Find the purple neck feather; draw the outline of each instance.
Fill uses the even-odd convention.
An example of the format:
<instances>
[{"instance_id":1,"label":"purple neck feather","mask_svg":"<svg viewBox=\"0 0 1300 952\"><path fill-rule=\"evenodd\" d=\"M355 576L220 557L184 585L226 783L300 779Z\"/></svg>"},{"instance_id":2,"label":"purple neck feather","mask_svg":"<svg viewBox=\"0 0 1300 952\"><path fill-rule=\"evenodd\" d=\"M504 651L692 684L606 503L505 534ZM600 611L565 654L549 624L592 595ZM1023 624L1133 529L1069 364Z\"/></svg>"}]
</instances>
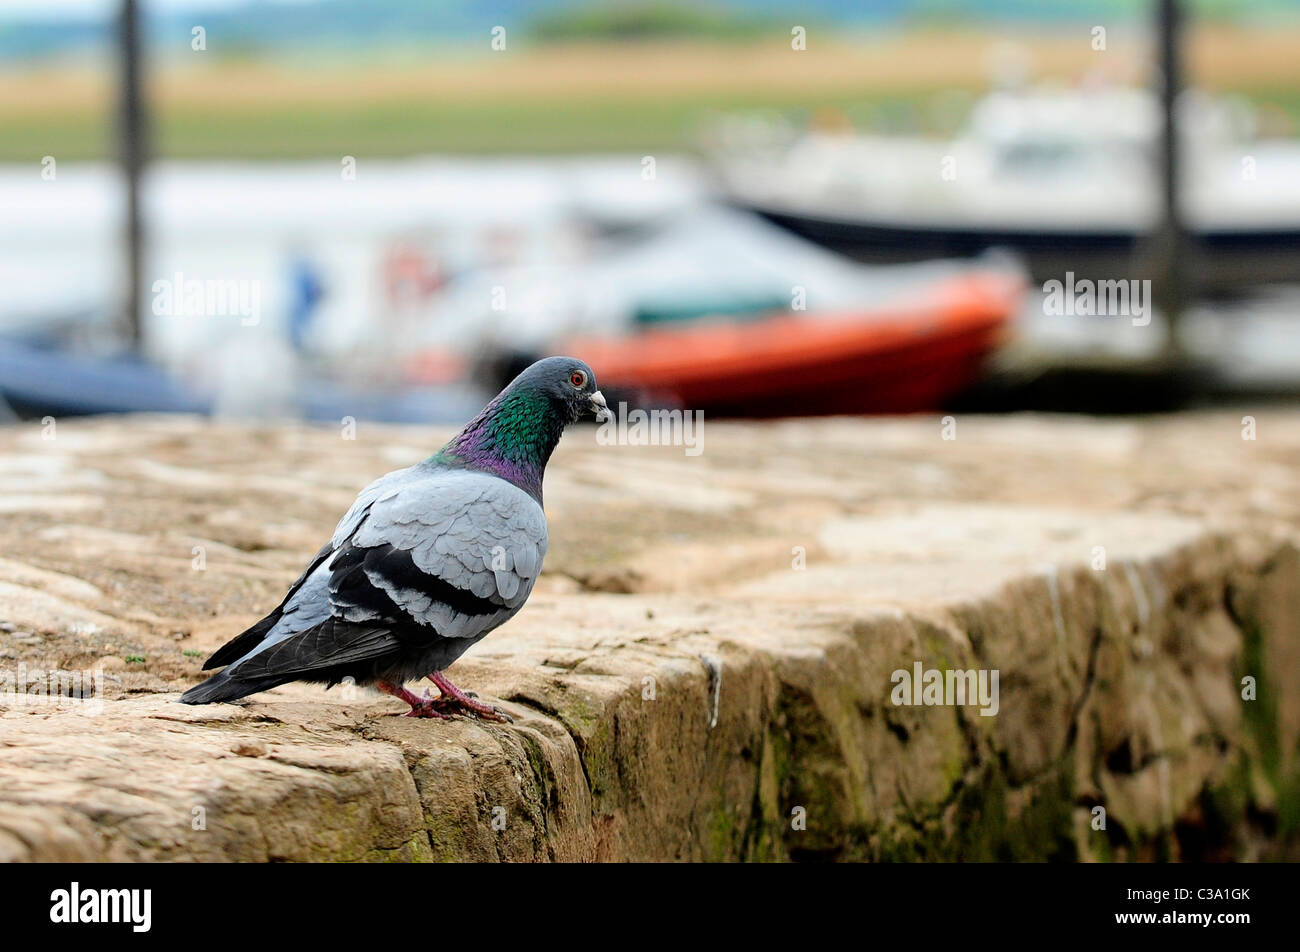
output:
<instances>
[{"instance_id":1,"label":"purple neck feather","mask_svg":"<svg viewBox=\"0 0 1300 952\"><path fill-rule=\"evenodd\" d=\"M495 398L432 458L432 462L491 473L516 485L542 502L542 480L547 462L563 430L563 423L545 398L534 393L507 390Z\"/></svg>"}]
</instances>

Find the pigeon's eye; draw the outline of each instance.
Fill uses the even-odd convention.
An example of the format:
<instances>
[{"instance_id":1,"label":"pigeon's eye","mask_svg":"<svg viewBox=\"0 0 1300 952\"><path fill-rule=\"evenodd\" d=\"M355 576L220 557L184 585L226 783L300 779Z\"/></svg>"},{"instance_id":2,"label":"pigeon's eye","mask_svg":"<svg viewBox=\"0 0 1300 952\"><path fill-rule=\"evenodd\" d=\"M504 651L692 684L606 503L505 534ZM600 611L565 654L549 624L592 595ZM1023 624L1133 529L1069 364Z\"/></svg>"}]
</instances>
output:
<instances>
[{"instance_id":1,"label":"pigeon's eye","mask_svg":"<svg viewBox=\"0 0 1300 952\"><path fill-rule=\"evenodd\" d=\"M587 380L587 376L582 370L576 370L571 374L570 381L574 387L580 389L586 385Z\"/></svg>"}]
</instances>

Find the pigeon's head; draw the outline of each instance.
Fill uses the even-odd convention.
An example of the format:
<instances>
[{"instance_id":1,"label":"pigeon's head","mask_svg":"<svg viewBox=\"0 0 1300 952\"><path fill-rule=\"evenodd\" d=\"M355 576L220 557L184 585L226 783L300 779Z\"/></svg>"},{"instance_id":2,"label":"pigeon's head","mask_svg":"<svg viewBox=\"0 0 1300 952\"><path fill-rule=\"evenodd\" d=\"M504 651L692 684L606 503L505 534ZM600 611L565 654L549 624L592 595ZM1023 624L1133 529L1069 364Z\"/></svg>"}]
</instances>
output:
<instances>
[{"instance_id":1,"label":"pigeon's head","mask_svg":"<svg viewBox=\"0 0 1300 952\"><path fill-rule=\"evenodd\" d=\"M526 369L511 385L509 389L526 388L545 395L567 423L593 417L600 423L612 418L612 413L597 386L594 373L585 362L571 357L557 356L539 360Z\"/></svg>"}]
</instances>

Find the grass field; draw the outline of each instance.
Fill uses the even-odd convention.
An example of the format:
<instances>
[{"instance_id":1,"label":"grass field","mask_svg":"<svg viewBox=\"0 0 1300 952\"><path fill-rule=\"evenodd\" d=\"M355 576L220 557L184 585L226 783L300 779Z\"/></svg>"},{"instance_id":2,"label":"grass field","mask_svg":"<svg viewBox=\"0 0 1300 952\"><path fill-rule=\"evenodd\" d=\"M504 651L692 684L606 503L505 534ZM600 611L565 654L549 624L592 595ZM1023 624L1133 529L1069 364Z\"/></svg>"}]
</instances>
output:
<instances>
[{"instance_id":1,"label":"grass field","mask_svg":"<svg viewBox=\"0 0 1300 952\"><path fill-rule=\"evenodd\" d=\"M877 110L924 104L948 90L976 93L988 86L991 62L1018 60L1031 77L1071 81L1092 72L1120 81L1145 81L1146 37L1115 28L1103 52L1091 50L1088 34L928 32L853 40L810 37L807 51L791 51L787 38L741 45L682 42L625 45L520 47L501 53L430 50L425 56L376 56L373 61L268 62L197 53L154 69L150 78L155 150L160 156L278 158L343 155L391 156L425 153L545 153L688 148L702 120L719 111L766 109L798 114L837 109L859 123ZM111 154L115 103L111 71L62 65L0 73L0 161L37 161L46 154L67 161ZM1191 35L1188 58L1195 81L1216 91L1242 94L1262 105L1273 126L1300 128L1300 30L1250 32L1215 26Z\"/></svg>"}]
</instances>

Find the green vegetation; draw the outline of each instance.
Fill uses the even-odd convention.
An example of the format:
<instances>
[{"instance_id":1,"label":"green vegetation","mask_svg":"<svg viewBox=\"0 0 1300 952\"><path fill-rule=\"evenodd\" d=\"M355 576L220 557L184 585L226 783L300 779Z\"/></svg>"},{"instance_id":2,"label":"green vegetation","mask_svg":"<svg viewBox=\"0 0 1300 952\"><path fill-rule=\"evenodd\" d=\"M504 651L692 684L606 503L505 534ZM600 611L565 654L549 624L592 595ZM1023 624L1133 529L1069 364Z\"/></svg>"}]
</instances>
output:
<instances>
[{"instance_id":1,"label":"green vegetation","mask_svg":"<svg viewBox=\"0 0 1300 952\"><path fill-rule=\"evenodd\" d=\"M195 60L159 60L149 76L153 152L160 157L275 159L463 154L641 153L690 149L709 120L722 113L751 112L785 116L796 128L813 120L826 127L947 134L963 119L962 110L988 88L990 48L1006 41L983 30L919 30L882 34L807 25L807 50L792 49L789 25L661 0L546 13L535 27L547 42L512 39L507 51L413 41L399 49L343 55L323 53L252 58L223 47ZM105 63L33 66L31 72L0 72L0 161L37 162L46 154L69 161L108 158L115 150L113 77ZM1277 135L1300 130L1300 61L1293 54L1300 30L1210 26L1200 30L1188 45L1193 77L1215 94L1239 94L1263 109L1263 127ZM1034 55L1034 79L1069 84L1102 67L1085 34L1056 29L1013 41ZM1144 43L1118 35L1104 65L1116 82L1146 76Z\"/></svg>"},{"instance_id":2,"label":"green vegetation","mask_svg":"<svg viewBox=\"0 0 1300 952\"><path fill-rule=\"evenodd\" d=\"M783 19L778 27L771 18L758 16L738 9L660 0L644 0L640 2L615 4L601 3L556 9L540 15L531 23L530 36L541 42L582 40L614 40L623 41L670 37L685 37L721 40L749 39L787 27Z\"/></svg>"},{"instance_id":3,"label":"green vegetation","mask_svg":"<svg viewBox=\"0 0 1300 952\"><path fill-rule=\"evenodd\" d=\"M727 95L706 98L694 95L637 102L598 98L579 102L559 101L540 107L534 102L504 101L460 105L441 103L343 106L329 111L290 106L205 113L167 111L155 118L155 153L171 158L295 159L327 156L396 157L422 154L547 154L689 150L703 124L721 112L755 110L784 113L799 123L818 109L840 110L851 117L874 109L891 110L933 95L934 89L917 89L914 94L863 92L817 99L793 90L788 96ZM55 155L61 160L105 159L114 149L110 117L90 114L0 117L0 162L39 162L41 155ZM1285 114L1294 128L1300 128L1300 90L1290 89L1234 90L1258 104L1265 104Z\"/></svg>"},{"instance_id":4,"label":"green vegetation","mask_svg":"<svg viewBox=\"0 0 1300 952\"><path fill-rule=\"evenodd\" d=\"M550 154L690 149L702 124L717 113L732 110L778 110L805 117L815 108L859 109L865 105L889 105L907 102L904 94L840 96L813 102L797 91L780 99L734 94L707 100L695 95L637 102L608 98L546 103L506 100L483 103L401 103L339 107L328 111L292 106L203 113L168 111L156 116L153 133L155 153L171 158L231 157L236 158L285 159L329 156L392 157L425 154ZM46 154L65 160L99 159L112 155L113 132L108 115L48 115L0 118L0 161L37 161Z\"/></svg>"}]
</instances>

